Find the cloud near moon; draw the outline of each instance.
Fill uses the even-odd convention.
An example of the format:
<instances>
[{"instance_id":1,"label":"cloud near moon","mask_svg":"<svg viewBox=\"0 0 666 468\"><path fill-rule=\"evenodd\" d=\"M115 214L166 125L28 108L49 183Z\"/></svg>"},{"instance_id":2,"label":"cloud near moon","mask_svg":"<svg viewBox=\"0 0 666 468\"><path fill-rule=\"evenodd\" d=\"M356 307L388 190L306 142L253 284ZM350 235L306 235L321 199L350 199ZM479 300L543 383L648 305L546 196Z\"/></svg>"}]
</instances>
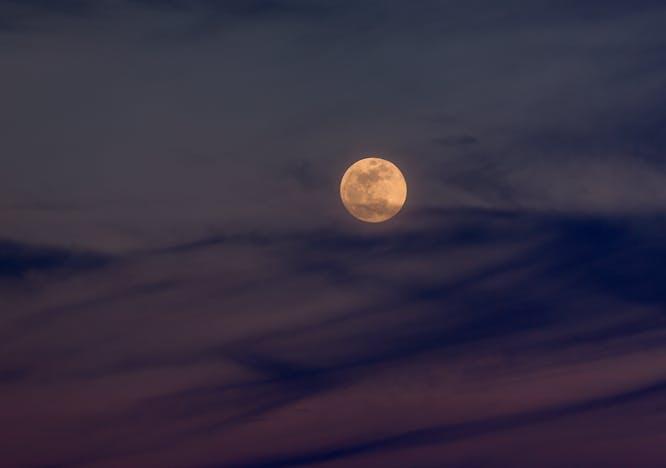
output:
<instances>
[{"instance_id":1,"label":"cloud near moon","mask_svg":"<svg viewBox=\"0 0 666 468\"><path fill-rule=\"evenodd\" d=\"M383 222L395 216L401 209L406 201L407 191L407 186L404 176L395 164L381 158L369 157L358 161L348 168L341 181L340 192L342 202L351 215L362 221L373 223Z\"/></svg>"}]
</instances>

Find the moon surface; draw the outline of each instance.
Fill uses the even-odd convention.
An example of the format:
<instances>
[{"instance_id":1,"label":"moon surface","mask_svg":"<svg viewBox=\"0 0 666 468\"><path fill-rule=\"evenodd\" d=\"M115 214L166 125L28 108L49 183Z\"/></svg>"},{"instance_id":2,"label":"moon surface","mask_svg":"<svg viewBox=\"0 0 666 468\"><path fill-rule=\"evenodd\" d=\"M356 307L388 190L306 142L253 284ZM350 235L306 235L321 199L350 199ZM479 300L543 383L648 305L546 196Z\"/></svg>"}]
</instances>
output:
<instances>
[{"instance_id":1,"label":"moon surface","mask_svg":"<svg viewBox=\"0 0 666 468\"><path fill-rule=\"evenodd\" d=\"M401 209L406 201L407 191L407 185L403 175L397 166L390 161L375 157L369 157L358 161L348 168L342 178L340 186L340 194L342 202L351 215L362 221L372 223L384 222L395 216Z\"/></svg>"}]
</instances>

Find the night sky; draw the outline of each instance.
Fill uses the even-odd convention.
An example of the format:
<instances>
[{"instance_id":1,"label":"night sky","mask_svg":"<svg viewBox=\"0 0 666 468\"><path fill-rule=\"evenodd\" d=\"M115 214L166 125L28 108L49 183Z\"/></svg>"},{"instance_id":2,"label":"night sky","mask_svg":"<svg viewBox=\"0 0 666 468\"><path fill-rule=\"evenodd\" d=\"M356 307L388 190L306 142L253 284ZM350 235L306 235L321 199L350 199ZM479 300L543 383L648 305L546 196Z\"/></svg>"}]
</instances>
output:
<instances>
[{"instance_id":1,"label":"night sky","mask_svg":"<svg viewBox=\"0 0 666 468\"><path fill-rule=\"evenodd\" d=\"M328 467L666 467L666 4L664 0L0 0L0 467ZM410 186L405 207L395 218L380 224L360 223L340 202L339 182L347 166L366 156L384 157L399 166Z\"/></svg>"}]
</instances>

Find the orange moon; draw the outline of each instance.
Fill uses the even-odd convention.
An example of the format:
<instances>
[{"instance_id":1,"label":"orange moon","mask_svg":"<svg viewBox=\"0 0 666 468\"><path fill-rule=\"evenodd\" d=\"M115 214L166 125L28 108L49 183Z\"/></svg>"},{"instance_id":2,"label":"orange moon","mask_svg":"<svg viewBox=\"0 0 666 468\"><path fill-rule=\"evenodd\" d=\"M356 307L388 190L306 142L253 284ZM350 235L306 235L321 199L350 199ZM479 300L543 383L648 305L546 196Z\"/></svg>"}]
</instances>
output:
<instances>
[{"instance_id":1,"label":"orange moon","mask_svg":"<svg viewBox=\"0 0 666 468\"><path fill-rule=\"evenodd\" d=\"M406 181L402 173L396 165L387 160L375 157L369 157L358 161L349 167L343 175L340 185L340 194L343 204L350 214L361 221L372 223L384 222L395 216L401 209L405 203L407 195L407 186Z\"/></svg>"}]
</instances>

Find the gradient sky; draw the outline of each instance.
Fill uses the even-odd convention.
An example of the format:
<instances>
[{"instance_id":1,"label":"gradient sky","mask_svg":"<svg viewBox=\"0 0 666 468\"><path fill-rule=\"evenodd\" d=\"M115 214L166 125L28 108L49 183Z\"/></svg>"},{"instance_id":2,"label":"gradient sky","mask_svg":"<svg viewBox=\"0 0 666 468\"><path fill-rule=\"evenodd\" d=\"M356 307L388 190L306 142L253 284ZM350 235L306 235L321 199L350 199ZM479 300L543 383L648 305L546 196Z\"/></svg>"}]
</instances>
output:
<instances>
[{"instance_id":1,"label":"gradient sky","mask_svg":"<svg viewBox=\"0 0 666 468\"><path fill-rule=\"evenodd\" d=\"M0 466L143 467L319 466L326 467L663 467L666 456L666 10L664 1L483 0L0 0ZM349 164L371 154L396 162L408 180L409 196L403 212L387 223L367 226L350 217L339 201L338 183Z\"/></svg>"}]
</instances>

